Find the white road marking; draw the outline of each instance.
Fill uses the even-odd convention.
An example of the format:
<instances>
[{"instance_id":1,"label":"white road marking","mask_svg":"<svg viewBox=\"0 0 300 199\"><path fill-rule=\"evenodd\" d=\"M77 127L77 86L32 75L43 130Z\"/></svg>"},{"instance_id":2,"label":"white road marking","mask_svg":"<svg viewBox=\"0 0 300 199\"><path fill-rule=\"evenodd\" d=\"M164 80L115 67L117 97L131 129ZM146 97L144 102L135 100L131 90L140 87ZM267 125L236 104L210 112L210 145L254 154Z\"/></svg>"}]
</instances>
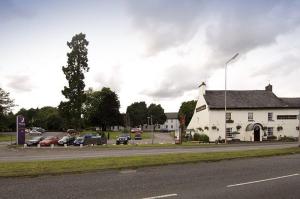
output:
<instances>
[{"instance_id":1,"label":"white road marking","mask_svg":"<svg viewBox=\"0 0 300 199\"><path fill-rule=\"evenodd\" d=\"M277 177L266 179L261 180L253 181L242 183L230 185L227 185L227 187L233 187L245 185L257 183L262 182L270 181L279 179L291 177L300 175L297 173L293 174L284 176Z\"/></svg>"},{"instance_id":2,"label":"white road marking","mask_svg":"<svg viewBox=\"0 0 300 199\"><path fill-rule=\"evenodd\" d=\"M144 198L142 199L157 199L161 198L174 197L179 195L177 194L168 194L164 195L150 197Z\"/></svg>"}]
</instances>

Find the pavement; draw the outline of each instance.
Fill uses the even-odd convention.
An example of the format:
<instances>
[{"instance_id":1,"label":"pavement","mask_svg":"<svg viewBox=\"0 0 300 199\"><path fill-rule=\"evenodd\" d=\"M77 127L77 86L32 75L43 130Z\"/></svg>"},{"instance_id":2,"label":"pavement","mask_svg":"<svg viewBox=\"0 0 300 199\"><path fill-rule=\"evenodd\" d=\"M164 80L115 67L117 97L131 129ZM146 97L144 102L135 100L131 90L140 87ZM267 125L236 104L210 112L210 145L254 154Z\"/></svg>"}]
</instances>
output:
<instances>
[{"instance_id":1,"label":"pavement","mask_svg":"<svg viewBox=\"0 0 300 199\"><path fill-rule=\"evenodd\" d=\"M17 198L44 198L48 199L57 198L74 198L91 199L96 198L119 199L143 199L160 198L175 199L179 198L188 199L200 198L205 199L213 199L217 198L228 199L254 199L252 198L267 199L300 199L300 191L299 187L300 183L300 154L294 155L260 158L228 160L216 162L175 165L142 168L135 170L129 170L97 172L78 174L54 176L44 176L32 178L0 178L0 199Z\"/></svg>"},{"instance_id":2,"label":"pavement","mask_svg":"<svg viewBox=\"0 0 300 199\"><path fill-rule=\"evenodd\" d=\"M0 150L0 162L17 161L24 161L47 160L53 160L76 159L90 158L109 157L136 156L139 155L157 155L161 154L182 153L196 153L219 152L224 152L245 150L266 149L286 148L290 147L294 147L298 146L298 143L268 143L270 144L262 143L254 143L252 144L240 144L222 145L208 144L207 147L176 147L176 146L169 148L145 148L111 149L107 149L100 147L88 147L82 148L76 147L62 148L64 147L50 149L52 148L48 147L38 148L34 147L30 148L6 149Z\"/></svg>"}]
</instances>

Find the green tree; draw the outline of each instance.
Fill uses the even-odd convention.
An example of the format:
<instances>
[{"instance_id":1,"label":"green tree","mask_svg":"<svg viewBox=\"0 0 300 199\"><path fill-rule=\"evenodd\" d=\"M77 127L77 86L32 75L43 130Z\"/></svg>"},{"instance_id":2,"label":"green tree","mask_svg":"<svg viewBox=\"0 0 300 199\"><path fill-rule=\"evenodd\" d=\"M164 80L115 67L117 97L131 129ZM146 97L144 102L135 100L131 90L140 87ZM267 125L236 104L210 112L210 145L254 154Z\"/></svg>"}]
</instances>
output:
<instances>
[{"instance_id":1,"label":"green tree","mask_svg":"<svg viewBox=\"0 0 300 199\"><path fill-rule=\"evenodd\" d=\"M84 114L87 124L95 126L100 126L104 132L108 126L111 126L120 124L120 118L121 118L119 110L120 106L120 103L117 94L109 89L105 87L100 91L94 91L90 88L87 92L87 99L84 108L85 109Z\"/></svg>"},{"instance_id":2,"label":"green tree","mask_svg":"<svg viewBox=\"0 0 300 199\"><path fill-rule=\"evenodd\" d=\"M67 66L62 67L63 72L65 75L68 82L68 88L66 85L62 91L62 93L68 101L66 102L61 102L59 107L63 109L62 112L64 112L64 116L69 116L68 120L73 127L77 128L81 127L82 123L81 122L82 106L86 99L86 95L84 92L85 85L84 81L84 72L89 72L88 61L88 56L87 58L88 51L87 47L89 43L86 39L86 35L82 33L76 35L72 38L71 42L67 42L68 47L72 50L67 54L68 59Z\"/></svg>"},{"instance_id":3,"label":"green tree","mask_svg":"<svg viewBox=\"0 0 300 199\"><path fill-rule=\"evenodd\" d=\"M195 100L190 100L192 101L187 101L182 103L179 110L179 117L181 116L185 116L185 126L189 126L188 125L193 115L196 105L197 101Z\"/></svg>"},{"instance_id":4,"label":"green tree","mask_svg":"<svg viewBox=\"0 0 300 199\"><path fill-rule=\"evenodd\" d=\"M10 98L9 93L0 88L0 131L11 131L16 128L14 127L10 124L14 123L15 126L15 117L13 122L12 120L12 117L14 117L14 115L11 111L11 108L15 106L14 102L15 101Z\"/></svg>"},{"instance_id":5,"label":"green tree","mask_svg":"<svg viewBox=\"0 0 300 199\"><path fill-rule=\"evenodd\" d=\"M153 124L164 124L164 123L166 120L167 119L163 109L160 104L156 105L157 104L150 104L148 108L148 117L151 116L152 116L152 120Z\"/></svg>"},{"instance_id":6,"label":"green tree","mask_svg":"<svg viewBox=\"0 0 300 199\"><path fill-rule=\"evenodd\" d=\"M147 123L147 118L148 112L147 107L145 102L134 102L134 103L127 107L127 112L126 110L127 116L128 116L130 121L130 125L133 127L142 125Z\"/></svg>"},{"instance_id":7,"label":"green tree","mask_svg":"<svg viewBox=\"0 0 300 199\"><path fill-rule=\"evenodd\" d=\"M7 114L11 109L11 108L15 106L14 101L15 100L10 99L9 92L4 91L1 87L0 89L0 114Z\"/></svg>"}]
</instances>

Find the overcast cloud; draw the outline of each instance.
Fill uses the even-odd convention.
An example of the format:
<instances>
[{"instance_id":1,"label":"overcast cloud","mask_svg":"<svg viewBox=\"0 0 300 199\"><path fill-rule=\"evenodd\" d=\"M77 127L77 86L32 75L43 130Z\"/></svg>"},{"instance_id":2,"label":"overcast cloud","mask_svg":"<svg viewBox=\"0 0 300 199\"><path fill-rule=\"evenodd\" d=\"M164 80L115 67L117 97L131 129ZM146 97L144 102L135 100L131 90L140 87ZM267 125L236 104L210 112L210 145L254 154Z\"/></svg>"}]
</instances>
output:
<instances>
[{"instance_id":1,"label":"overcast cloud","mask_svg":"<svg viewBox=\"0 0 300 199\"><path fill-rule=\"evenodd\" d=\"M224 63L239 51L240 56L228 66L228 89L263 89L268 82L273 83L275 93L281 96L300 96L300 91L298 87L300 42L300 1L288 1L272 0L268 1L216 0L207 1L195 0L162 0L92 1L38 1L34 0L20 1L0 0L0 21L2 25L0 32L0 70L1 86L12 94L20 108L40 107L47 105L57 106L63 98L61 91L66 82L60 67L66 64L67 43L75 33L85 32L89 41L89 60L90 72L86 73L86 88L100 89L104 86L112 88L120 97L122 110L135 101L145 101L149 104L153 102L162 104L166 111L177 111L182 101L195 99L198 93L197 88L202 81L206 81L208 89L224 89ZM22 79L23 85L18 84ZM24 94L32 96L27 98Z\"/></svg>"}]
</instances>

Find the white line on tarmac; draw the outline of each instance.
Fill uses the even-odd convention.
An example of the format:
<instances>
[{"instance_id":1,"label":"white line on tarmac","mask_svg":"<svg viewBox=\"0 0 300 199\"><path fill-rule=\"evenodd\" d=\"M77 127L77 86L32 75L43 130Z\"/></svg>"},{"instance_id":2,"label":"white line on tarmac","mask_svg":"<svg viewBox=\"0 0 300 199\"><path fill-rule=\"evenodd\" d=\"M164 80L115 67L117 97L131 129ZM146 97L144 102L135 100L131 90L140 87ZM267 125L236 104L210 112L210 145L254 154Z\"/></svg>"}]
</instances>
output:
<instances>
[{"instance_id":1,"label":"white line on tarmac","mask_svg":"<svg viewBox=\"0 0 300 199\"><path fill-rule=\"evenodd\" d=\"M150 197L144 198L142 199L157 199L161 198L174 197L179 195L177 194L168 194L164 195Z\"/></svg>"},{"instance_id":2,"label":"white line on tarmac","mask_svg":"<svg viewBox=\"0 0 300 199\"><path fill-rule=\"evenodd\" d=\"M297 173L293 174L284 176L277 177L266 179L261 180L253 181L242 183L230 185L227 185L228 189L230 187L234 187L239 186L251 184L263 182L275 180L285 178L296 176L300 175Z\"/></svg>"}]
</instances>

